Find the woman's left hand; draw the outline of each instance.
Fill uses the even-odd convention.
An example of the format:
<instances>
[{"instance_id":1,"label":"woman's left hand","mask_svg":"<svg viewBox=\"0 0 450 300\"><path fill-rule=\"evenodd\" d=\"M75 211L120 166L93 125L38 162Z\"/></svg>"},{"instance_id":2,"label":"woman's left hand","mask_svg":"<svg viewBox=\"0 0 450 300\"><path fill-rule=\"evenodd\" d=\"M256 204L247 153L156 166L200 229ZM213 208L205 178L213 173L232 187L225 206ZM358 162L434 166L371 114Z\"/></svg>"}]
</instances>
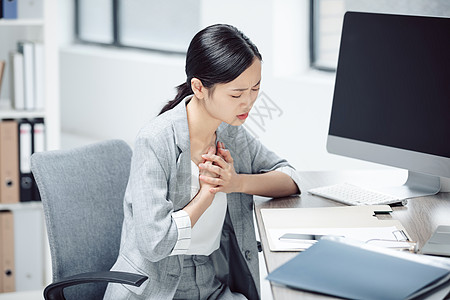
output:
<instances>
[{"instance_id":1,"label":"woman's left hand","mask_svg":"<svg viewBox=\"0 0 450 300\"><path fill-rule=\"evenodd\" d=\"M216 154L205 154L201 156L207 161L211 161L213 164L199 164L199 168L215 174L219 176L214 178L209 176L200 176L200 180L215 186L215 188L211 188L211 192L215 193L220 192L228 193L235 192L239 192L241 189L241 182L239 176L235 171L233 162L234 162L228 149L227 150L222 142L217 142L217 150Z\"/></svg>"}]
</instances>

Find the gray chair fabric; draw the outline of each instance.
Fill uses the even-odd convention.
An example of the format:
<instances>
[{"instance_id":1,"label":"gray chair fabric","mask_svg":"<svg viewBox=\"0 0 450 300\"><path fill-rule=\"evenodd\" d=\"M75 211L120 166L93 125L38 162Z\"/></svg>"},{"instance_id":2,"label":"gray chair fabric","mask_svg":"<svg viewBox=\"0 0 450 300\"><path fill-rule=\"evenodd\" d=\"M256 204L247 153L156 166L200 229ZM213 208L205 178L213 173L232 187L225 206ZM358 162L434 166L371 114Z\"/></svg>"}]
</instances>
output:
<instances>
[{"instance_id":1,"label":"gray chair fabric","mask_svg":"<svg viewBox=\"0 0 450 300\"><path fill-rule=\"evenodd\" d=\"M98 271L108 271L116 260L119 251L121 231L123 219L123 199L129 176L132 150L124 141L116 140L110 140L70 150L62 150L37 153L31 156L31 168L40 192L43 205L50 247L52 262L53 280L58 281L66 277L80 273ZM64 289L65 299L102 299L107 283L95 284L90 283L71 287Z\"/></svg>"}]
</instances>

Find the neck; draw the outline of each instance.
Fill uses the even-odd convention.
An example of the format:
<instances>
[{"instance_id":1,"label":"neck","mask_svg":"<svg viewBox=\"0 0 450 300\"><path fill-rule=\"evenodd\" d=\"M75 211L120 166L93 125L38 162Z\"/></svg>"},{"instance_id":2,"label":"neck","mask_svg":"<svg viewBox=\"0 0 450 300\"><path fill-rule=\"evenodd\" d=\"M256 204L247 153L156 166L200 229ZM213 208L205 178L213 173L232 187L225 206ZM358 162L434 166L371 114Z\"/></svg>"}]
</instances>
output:
<instances>
[{"instance_id":1,"label":"neck","mask_svg":"<svg viewBox=\"0 0 450 300\"><path fill-rule=\"evenodd\" d=\"M210 143L211 139L215 137L215 133L221 121L215 119L210 116L201 103L194 95L190 101L187 106L187 111L188 123L191 142L194 138L194 140L203 141L206 143Z\"/></svg>"},{"instance_id":2,"label":"neck","mask_svg":"<svg viewBox=\"0 0 450 300\"><path fill-rule=\"evenodd\" d=\"M208 148L211 146L215 147L216 137L216 130L221 122L218 120L211 117L200 102L201 101L194 96L187 105L187 113L189 132L190 137L191 159L197 164L202 161L201 155L206 153Z\"/></svg>"}]
</instances>

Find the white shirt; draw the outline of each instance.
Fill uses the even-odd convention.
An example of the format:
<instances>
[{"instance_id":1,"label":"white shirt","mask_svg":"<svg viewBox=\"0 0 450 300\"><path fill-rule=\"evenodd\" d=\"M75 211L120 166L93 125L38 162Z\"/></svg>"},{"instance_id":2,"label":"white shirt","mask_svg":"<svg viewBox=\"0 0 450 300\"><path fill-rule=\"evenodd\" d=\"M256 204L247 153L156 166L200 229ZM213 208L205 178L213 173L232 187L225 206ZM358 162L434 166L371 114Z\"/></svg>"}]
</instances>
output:
<instances>
[{"instance_id":1,"label":"white shirt","mask_svg":"<svg viewBox=\"0 0 450 300\"><path fill-rule=\"evenodd\" d=\"M200 217L188 234L186 227L190 221L189 215L185 211L181 210L172 214L177 224L179 235L178 240L171 255L185 254L192 255L209 255L220 247L220 239L227 208L227 199L226 194L222 192L217 192L211 204ZM199 169L197 165L191 161L191 192L190 196L191 200L196 196L200 188L199 175Z\"/></svg>"}]
</instances>

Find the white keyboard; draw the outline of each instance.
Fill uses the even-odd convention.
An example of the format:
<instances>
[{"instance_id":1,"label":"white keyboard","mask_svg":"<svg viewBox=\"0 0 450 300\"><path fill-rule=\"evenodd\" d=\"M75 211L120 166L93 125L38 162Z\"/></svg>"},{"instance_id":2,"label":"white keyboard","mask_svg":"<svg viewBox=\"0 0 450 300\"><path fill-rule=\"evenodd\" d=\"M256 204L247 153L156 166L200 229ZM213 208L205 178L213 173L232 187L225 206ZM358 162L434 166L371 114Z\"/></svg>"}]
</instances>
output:
<instances>
[{"instance_id":1,"label":"white keyboard","mask_svg":"<svg viewBox=\"0 0 450 300\"><path fill-rule=\"evenodd\" d=\"M373 205L396 204L398 203L406 206L407 200L399 199L393 196L381 193L346 183L332 185L315 188L308 190L309 193L334 200L348 205Z\"/></svg>"}]
</instances>

